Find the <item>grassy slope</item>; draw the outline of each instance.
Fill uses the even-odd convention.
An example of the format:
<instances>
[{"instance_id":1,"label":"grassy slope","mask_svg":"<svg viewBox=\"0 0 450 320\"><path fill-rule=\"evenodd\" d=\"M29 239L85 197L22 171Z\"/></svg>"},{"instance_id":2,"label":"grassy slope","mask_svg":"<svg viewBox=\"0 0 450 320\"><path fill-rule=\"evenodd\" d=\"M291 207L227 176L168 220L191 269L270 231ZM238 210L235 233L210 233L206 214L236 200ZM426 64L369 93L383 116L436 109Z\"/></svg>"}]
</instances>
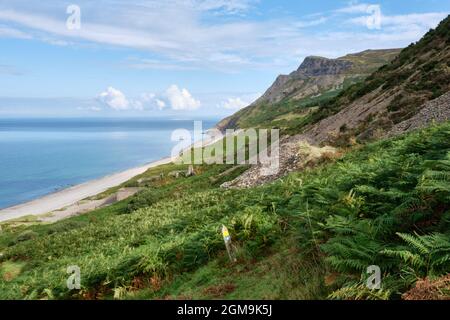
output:
<instances>
[{"instance_id":1,"label":"grassy slope","mask_svg":"<svg viewBox=\"0 0 450 320\"><path fill-rule=\"evenodd\" d=\"M449 272L450 252L450 224L448 171L450 167L450 123L405 137L371 144L352 152L341 159L310 171L294 174L274 184L249 190L219 190L209 179L227 168L218 166L204 166L203 173L196 177L166 182L156 200L153 194L148 197L150 202L133 200L141 209L129 212L128 201L88 214L45 226L21 227L22 239L18 241L18 231L5 229L0 239L2 256L0 260L3 277L0 281L0 298L180 298L325 298L334 291L337 297L352 297L357 294L366 298L375 296L357 287L361 274L368 265L379 264L385 274L385 287L376 297L396 297L413 285L415 277L436 276ZM425 234L440 233L442 238L435 240L443 250L433 253L426 266L418 264L408 269L409 259L382 250L402 248L421 258L415 247L405 245L396 232ZM228 225L238 250L238 262L232 265L228 262L220 234L221 224ZM79 294L69 292L65 287L66 269L70 265L80 265L83 289ZM175 184L185 184L184 190L177 188ZM24 232L33 232L32 236L23 237Z\"/></svg>"},{"instance_id":2,"label":"grassy slope","mask_svg":"<svg viewBox=\"0 0 450 320\"><path fill-rule=\"evenodd\" d=\"M336 163L305 173L293 174L283 181L260 190L272 190L268 192L288 196L278 198L276 204L280 224L289 226L283 232L283 237L263 255L249 259L240 259L238 264L230 265L223 255L192 273L176 276L160 290L148 289L131 293L128 298L182 298L207 299L211 298L302 299L322 299L328 297L351 299L397 298L412 286L417 279L425 277L438 277L450 272L450 190L448 182L450 166L450 122L442 126L411 134L407 137L371 144L347 155ZM360 287L366 267L374 264L379 265L383 273L383 290L372 292ZM420 234L408 244L398 236L398 232ZM427 238L426 234L433 234L431 240Z\"/></svg>"},{"instance_id":3,"label":"grassy slope","mask_svg":"<svg viewBox=\"0 0 450 320\"><path fill-rule=\"evenodd\" d=\"M341 159L310 171L294 174L271 185L245 190L219 190L218 185L240 172L234 172L216 179L228 166L201 166L198 176L179 180L167 179L131 199L97 211L50 225L12 227L5 225L0 236L0 298L124 298L129 297L164 298L169 297L316 298L396 298L412 287L418 278L437 277L450 273L450 123L408 135L408 136L369 144L351 152ZM352 86L324 105L291 130L298 130L307 124L338 111L341 106L381 86L386 90L392 90L396 83L405 80L407 68L420 67L422 72L406 77L407 91L416 97L432 96L448 88L448 51L450 19L446 19L437 30L431 32L416 45L405 49L393 64L381 69L359 86ZM221 224L228 225L238 250L238 262L231 266L226 258L220 233ZM383 273L383 291L369 291L364 286L364 276L367 265L379 265ZM81 266L82 292L68 292L65 286L66 268L71 265ZM180 167L154 168L145 175L152 176L163 170L171 171ZM416 57L431 54L432 65Z\"/></svg>"},{"instance_id":4,"label":"grassy slope","mask_svg":"<svg viewBox=\"0 0 450 320\"><path fill-rule=\"evenodd\" d=\"M353 54L349 54L338 59L351 61L353 64L353 68L349 71L353 74L368 74L372 73L387 63L395 59L395 58L399 53L402 49L388 49L384 50L367 50L359 53Z\"/></svg>"}]
</instances>

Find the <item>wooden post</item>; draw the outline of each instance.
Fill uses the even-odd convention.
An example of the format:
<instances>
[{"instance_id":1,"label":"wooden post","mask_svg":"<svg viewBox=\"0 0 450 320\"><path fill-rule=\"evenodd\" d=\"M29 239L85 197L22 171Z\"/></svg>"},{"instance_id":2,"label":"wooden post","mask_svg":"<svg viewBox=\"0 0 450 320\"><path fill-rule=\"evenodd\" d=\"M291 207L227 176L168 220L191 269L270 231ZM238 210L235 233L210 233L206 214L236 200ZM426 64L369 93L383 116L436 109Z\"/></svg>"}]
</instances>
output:
<instances>
[{"instance_id":1,"label":"wooden post","mask_svg":"<svg viewBox=\"0 0 450 320\"><path fill-rule=\"evenodd\" d=\"M222 228L222 233L224 240L225 245L231 262L236 262L237 260L234 254L231 242L231 237L228 230L226 226L223 225Z\"/></svg>"}]
</instances>

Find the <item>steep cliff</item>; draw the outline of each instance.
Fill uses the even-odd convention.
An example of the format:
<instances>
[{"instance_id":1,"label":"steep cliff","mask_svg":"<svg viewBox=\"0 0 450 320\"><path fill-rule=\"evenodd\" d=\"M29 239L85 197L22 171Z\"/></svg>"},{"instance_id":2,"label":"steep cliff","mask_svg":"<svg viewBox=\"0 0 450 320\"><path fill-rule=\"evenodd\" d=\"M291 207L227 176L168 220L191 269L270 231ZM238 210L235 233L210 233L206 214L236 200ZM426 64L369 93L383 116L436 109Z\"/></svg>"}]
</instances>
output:
<instances>
[{"instance_id":1,"label":"steep cliff","mask_svg":"<svg viewBox=\"0 0 450 320\"><path fill-rule=\"evenodd\" d=\"M368 50L360 53L352 54L336 59L329 59L321 57L312 56L305 58L299 68L288 75L280 75L269 89L257 100L251 105L219 123L218 128L222 130L229 128L242 128L266 124L273 122L274 126L279 118L299 111L303 105L313 101L318 101L324 98L335 96L342 90L353 84L361 81L371 73L390 61L400 52L397 48L390 50Z\"/></svg>"}]
</instances>

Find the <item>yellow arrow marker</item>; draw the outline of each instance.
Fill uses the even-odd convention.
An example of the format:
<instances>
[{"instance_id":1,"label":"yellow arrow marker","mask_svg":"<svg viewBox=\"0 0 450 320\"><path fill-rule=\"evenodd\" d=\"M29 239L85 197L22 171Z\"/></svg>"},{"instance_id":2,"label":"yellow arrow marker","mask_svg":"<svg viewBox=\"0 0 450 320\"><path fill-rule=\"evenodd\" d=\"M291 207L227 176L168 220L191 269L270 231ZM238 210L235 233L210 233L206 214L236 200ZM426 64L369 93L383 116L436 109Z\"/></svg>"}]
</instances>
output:
<instances>
[{"instance_id":1,"label":"yellow arrow marker","mask_svg":"<svg viewBox=\"0 0 450 320\"><path fill-rule=\"evenodd\" d=\"M233 251L233 249L231 243L231 237L227 228L223 224L222 229L222 233L225 244L229 257L232 262L236 262L236 259L235 254Z\"/></svg>"},{"instance_id":2,"label":"yellow arrow marker","mask_svg":"<svg viewBox=\"0 0 450 320\"><path fill-rule=\"evenodd\" d=\"M229 236L229 232L227 228L228 227L222 226L222 233L224 238L230 237Z\"/></svg>"}]
</instances>

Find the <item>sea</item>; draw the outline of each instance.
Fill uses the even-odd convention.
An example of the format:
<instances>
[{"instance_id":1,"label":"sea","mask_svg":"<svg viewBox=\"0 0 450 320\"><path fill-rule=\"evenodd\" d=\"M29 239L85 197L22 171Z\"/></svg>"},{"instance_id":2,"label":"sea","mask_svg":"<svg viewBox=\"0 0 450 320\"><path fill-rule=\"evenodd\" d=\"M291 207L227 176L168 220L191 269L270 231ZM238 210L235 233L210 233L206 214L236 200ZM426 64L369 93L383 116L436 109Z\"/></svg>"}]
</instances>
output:
<instances>
[{"instance_id":1,"label":"sea","mask_svg":"<svg viewBox=\"0 0 450 320\"><path fill-rule=\"evenodd\" d=\"M71 186L155 161L171 155L171 149L181 141L172 141L172 132L177 129L185 129L191 131L193 141L201 138L198 132L194 135L194 120L141 118L82 118L58 119L0 119L0 209L23 203ZM217 123L218 119L202 120L203 130L211 128Z\"/></svg>"}]
</instances>

